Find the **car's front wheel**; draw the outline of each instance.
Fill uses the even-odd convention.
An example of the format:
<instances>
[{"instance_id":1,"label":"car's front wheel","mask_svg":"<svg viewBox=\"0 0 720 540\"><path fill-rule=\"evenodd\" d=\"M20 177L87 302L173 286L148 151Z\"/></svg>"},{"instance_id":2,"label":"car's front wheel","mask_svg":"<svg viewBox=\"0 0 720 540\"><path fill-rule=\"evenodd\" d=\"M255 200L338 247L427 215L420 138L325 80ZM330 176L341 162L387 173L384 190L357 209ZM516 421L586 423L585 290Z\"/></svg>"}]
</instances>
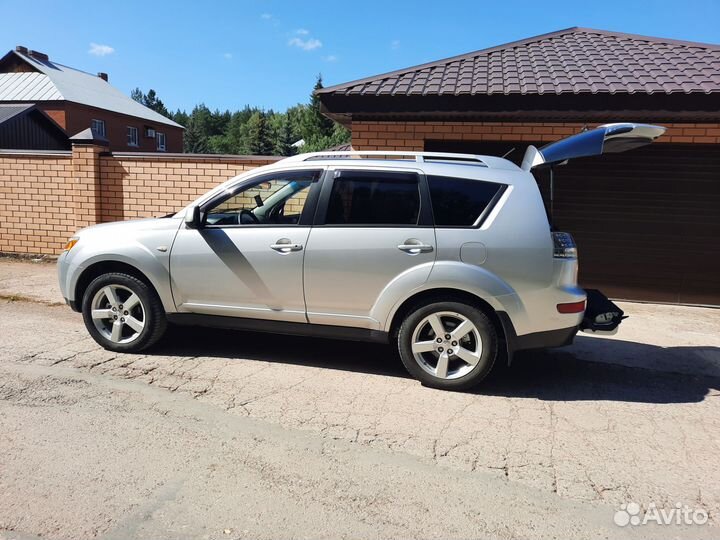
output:
<instances>
[{"instance_id":1,"label":"car's front wheel","mask_svg":"<svg viewBox=\"0 0 720 540\"><path fill-rule=\"evenodd\" d=\"M398 346L401 358L407 370L425 385L445 389L463 390L473 387L482 381L490 371L498 354L497 333L494 325L487 315L475 306L463 302L447 301L429 303L418 307L409 312L402 323L398 333Z\"/></svg>"},{"instance_id":2,"label":"car's front wheel","mask_svg":"<svg viewBox=\"0 0 720 540\"><path fill-rule=\"evenodd\" d=\"M159 340L165 332L167 321L163 306L157 294L148 284L133 276L121 273L107 273L98 277L91 282L84 293L82 305L83 318L87 329L94 340L104 348L119 352L136 352L148 348Z\"/></svg>"}]
</instances>

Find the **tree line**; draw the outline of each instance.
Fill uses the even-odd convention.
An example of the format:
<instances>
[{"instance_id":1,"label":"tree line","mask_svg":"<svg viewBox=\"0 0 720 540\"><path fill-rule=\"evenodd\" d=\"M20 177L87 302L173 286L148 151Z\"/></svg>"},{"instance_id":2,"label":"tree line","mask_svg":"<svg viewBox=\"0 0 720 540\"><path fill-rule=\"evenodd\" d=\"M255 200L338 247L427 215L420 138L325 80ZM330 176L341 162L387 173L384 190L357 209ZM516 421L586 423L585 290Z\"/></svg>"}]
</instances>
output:
<instances>
[{"instance_id":1,"label":"tree line","mask_svg":"<svg viewBox=\"0 0 720 540\"><path fill-rule=\"evenodd\" d=\"M184 142L184 152L193 153L290 156L297 152L321 151L350 141L350 131L320 113L320 102L314 91L323 88L322 79L319 75L308 103L295 105L282 112L271 110L267 111L247 105L243 109L232 112L217 110L213 111L203 104L196 105L189 113L179 109L173 113L168 110L152 88L145 94L139 87L131 92L131 98L185 127ZM305 143L299 148L292 145L301 140Z\"/></svg>"}]
</instances>

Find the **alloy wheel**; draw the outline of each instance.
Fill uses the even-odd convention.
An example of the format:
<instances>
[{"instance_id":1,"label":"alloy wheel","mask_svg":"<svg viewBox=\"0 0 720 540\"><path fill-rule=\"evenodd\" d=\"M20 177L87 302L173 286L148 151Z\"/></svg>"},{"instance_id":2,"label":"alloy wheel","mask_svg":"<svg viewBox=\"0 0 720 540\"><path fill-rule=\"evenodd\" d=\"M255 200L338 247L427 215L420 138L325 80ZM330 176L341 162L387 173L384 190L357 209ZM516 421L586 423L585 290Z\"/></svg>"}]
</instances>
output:
<instances>
[{"instance_id":1,"label":"alloy wheel","mask_svg":"<svg viewBox=\"0 0 720 540\"><path fill-rule=\"evenodd\" d=\"M96 328L105 338L114 343L125 344L133 342L141 335L146 323L146 313L144 305L138 295L129 288L119 284L111 284L103 287L94 295L91 305L91 318Z\"/></svg>"},{"instance_id":2,"label":"alloy wheel","mask_svg":"<svg viewBox=\"0 0 720 540\"><path fill-rule=\"evenodd\" d=\"M480 360L482 353L482 340L475 324L462 314L442 311L430 314L419 322L412 335L411 350L416 361L421 368L428 373L438 378L448 380L456 379L464 376L473 370Z\"/></svg>"}]
</instances>

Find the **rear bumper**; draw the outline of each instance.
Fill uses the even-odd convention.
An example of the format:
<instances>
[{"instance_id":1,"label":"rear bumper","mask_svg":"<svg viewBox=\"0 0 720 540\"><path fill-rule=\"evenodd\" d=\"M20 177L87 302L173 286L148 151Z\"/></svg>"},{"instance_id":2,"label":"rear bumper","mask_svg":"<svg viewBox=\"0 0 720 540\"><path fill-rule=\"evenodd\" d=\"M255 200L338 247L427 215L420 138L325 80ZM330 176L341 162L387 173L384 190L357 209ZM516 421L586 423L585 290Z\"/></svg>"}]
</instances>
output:
<instances>
[{"instance_id":1,"label":"rear bumper","mask_svg":"<svg viewBox=\"0 0 720 540\"><path fill-rule=\"evenodd\" d=\"M571 345L578 330L578 327L571 327L562 329L539 332L516 337L515 346L515 350L561 347Z\"/></svg>"},{"instance_id":2,"label":"rear bumper","mask_svg":"<svg viewBox=\"0 0 720 540\"><path fill-rule=\"evenodd\" d=\"M560 347L572 344L575 336L579 330L586 332L609 334L614 333L621 322L626 317L621 309L598 290L586 290L587 300L586 308L579 323L564 328L544 330L525 334L518 336L515 328L510 317L506 312L498 311L497 314L501 322L507 344L508 356L510 360L514 352L521 350Z\"/></svg>"},{"instance_id":3,"label":"rear bumper","mask_svg":"<svg viewBox=\"0 0 720 540\"><path fill-rule=\"evenodd\" d=\"M560 347L572 344L575 336L579 328L577 325L565 328L542 331L526 334L518 336L508 314L504 312L497 312L499 318L503 327L509 358L515 352L521 350Z\"/></svg>"}]
</instances>

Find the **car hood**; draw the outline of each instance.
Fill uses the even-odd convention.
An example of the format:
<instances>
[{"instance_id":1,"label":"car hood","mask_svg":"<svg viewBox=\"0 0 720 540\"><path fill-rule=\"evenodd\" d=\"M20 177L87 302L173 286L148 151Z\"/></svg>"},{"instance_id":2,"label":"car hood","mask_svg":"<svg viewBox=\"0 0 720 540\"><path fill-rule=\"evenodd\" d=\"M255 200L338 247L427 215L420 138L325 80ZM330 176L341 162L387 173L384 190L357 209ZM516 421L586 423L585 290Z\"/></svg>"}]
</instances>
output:
<instances>
[{"instance_id":1,"label":"car hood","mask_svg":"<svg viewBox=\"0 0 720 540\"><path fill-rule=\"evenodd\" d=\"M79 230L75 235L82 237L86 236L105 235L113 236L119 234L124 234L133 232L168 229L176 229L182 220L175 217L163 217L161 218L150 218L104 223L91 226Z\"/></svg>"}]
</instances>

